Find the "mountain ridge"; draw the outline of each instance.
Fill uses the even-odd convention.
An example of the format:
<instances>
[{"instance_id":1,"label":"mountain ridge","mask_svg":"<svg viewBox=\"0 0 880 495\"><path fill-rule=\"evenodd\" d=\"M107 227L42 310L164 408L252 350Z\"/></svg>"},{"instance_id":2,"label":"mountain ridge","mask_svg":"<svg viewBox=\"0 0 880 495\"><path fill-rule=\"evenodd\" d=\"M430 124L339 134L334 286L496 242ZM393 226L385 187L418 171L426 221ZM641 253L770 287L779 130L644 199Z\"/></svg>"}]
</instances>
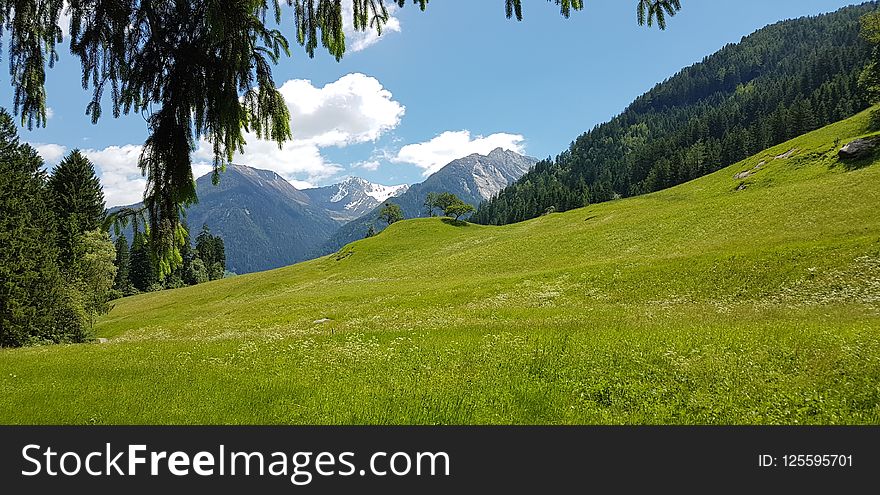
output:
<instances>
[{"instance_id":1,"label":"mountain ridge","mask_svg":"<svg viewBox=\"0 0 880 495\"><path fill-rule=\"evenodd\" d=\"M406 192L391 201L401 207L405 218L414 218L427 216L423 206L428 193L440 193L449 192L454 194L464 201L475 206L491 198L506 186L529 171L539 160L499 147L485 155L474 153L452 161L420 183L411 185ZM347 244L364 237L372 225L376 232L383 230L385 226L378 221L380 206L364 215L340 227L321 249L320 253L325 254L335 251Z\"/></svg>"},{"instance_id":2,"label":"mountain ridge","mask_svg":"<svg viewBox=\"0 0 880 495\"><path fill-rule=\"evenodd\" d=\"M225 242L228 270L239 274L259 272L293 264L326 254L333 239L342 229L361 239L359 223L354 230L348 225L377 213L383 202L392 199L403 204L408 216L416 217L424 199L420 197L425 189L454 192L466 201L476 204L502 184L525 172L537 160L498 148L486 156L475 154L455 160L420 184L387 186L353 176L333 185L299 190L277 172L236 164L229 164L215 187L210 173L198 178L195 183L199 202L187 208L185 220L193 237L204 224ZM130 228L126 235L131 238Z\"/></svg>"},{"instance_id":3,"label":"mountain ridge","mask_svg":"<svg viewBox=\"0 0 880 495\"><path fill-rule=\"evenodd\" d=\"M284 266L308 259L325 237L331 235L340 225L325 210L313 204L310 198L277 173L241 165L230 165L222 175L218 185L213 186L210 173L196 180L196 186L200 202L187 209L186 219L192 235L205 224L216 234L222 236L226 246L228 270L238 273L247 273Z\"/></svg>"},{"instance_id":4,"label":"mountain ridge","mask_svg":"<svg viewBox=\"0 0 880 495\"><path fill-rule=\"evenodd\" d=\"M300 190L311 199L313 203L328 210L333 218L341 222L347 222L355 219L367 213L388 199L405 193L410 186L405 184L390 186L375 183L353 175L341 182L326 186Z\"/></svg>"}]
</instances>

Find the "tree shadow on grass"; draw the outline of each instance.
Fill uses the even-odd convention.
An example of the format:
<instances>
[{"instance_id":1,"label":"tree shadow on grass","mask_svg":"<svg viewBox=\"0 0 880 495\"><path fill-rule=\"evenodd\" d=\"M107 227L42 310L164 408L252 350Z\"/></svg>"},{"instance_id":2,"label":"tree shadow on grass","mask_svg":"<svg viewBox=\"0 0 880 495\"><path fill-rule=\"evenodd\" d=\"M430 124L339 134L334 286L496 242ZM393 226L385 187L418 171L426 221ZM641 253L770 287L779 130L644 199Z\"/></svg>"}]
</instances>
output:
<instances>
[{"instance_id":1,"label":"tree shadow on grass","mask_svg":"<svg viewBox=\"0 0 880 495\"><path fill-rule=\"evenodd\" d=\"M461 220L457 220L450 218L443 218L441 221L446 224L457 227L470 227L468 226L472 225L465 221Z\"/></svg>"}]
</instances>

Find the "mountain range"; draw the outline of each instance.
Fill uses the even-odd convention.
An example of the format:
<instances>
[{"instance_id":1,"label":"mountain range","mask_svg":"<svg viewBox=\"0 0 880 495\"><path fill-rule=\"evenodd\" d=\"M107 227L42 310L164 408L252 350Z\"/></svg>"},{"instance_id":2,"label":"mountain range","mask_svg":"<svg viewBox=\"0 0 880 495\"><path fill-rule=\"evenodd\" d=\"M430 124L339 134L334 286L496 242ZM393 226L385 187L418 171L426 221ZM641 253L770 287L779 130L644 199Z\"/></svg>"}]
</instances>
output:
<instances>
[{"instance_id":1,"label":"mountain range","mask_svg":"<svg viewBox=\"0 0 880 495\"><path fill-rule=\"evenodd\" d=\"M311 200L314 204L319 205L325 209L333 219L342 222L348 222L356 219L368 213L391 197L399 196L408 190L409 185L386 186L373 183L358 177L351 177L343 182L328 186L302 190Z\"/></svg>"},{"instance_id":2,"label":"mountain range","mask_svg":"<svg viewBox=\"0 0 880 495\"><path fill-rule=\"evenodd\" d=\"M423 205L428 194L432 192L438 193L451 192L466 202L476 206L492 197L524 175L537 163L537 159L521 155L512 151L497 148L487 155L473 154L453 161L429 177L423 182L412 186L404 193L393 201L401 207L405 218L415 218L429 216ZM333 234L325 245L322 254L332 252L351 242L364 238L371 225L378 232L388 226L378 220L380 208L377 207L368 213L344 225Z\"/></svg>"},{"instance_id":3,"label":"mountain range","mask_svg":"<svg viewBox=\"0 0 880 495\"><path fill-rule=\"evenodd\" d=\"M275 172L236 164L227 166L218 185L214 187L210 173L196 180L196 186L199 202L187 209L186 220L193 238L204 224L215 234L224 238L228 270L240 274L262 271L289 265L332 252L351 241L363 238L370 225L375 223L381 205L390 199L399 204L407 218L423 216L422 205L428 192L451 192L475 206L489 198L527 172L537 160L497 148L486 156L475 154L452 162L419 184L388 186L353 177L329 186L300 190ZM378 231L384 226L376 225Z\"/></svg>"},{"instance_id":4,"label":"mountain range","mask_svg":"<svg viewBox=\"0 0 880 495\"><path fill-rule=\"evenodd\" d=\"M222 175L219 185L213 186L210 173L198 179L196 183L199 202L188 209L186 219L193 237L204 224L223 238L226 247L227 269L236 273L247 273L284 266L306 259L342 224L332 216L328 210L275 172L238 165L230 165Z\"/></svg>"}]
</instances>

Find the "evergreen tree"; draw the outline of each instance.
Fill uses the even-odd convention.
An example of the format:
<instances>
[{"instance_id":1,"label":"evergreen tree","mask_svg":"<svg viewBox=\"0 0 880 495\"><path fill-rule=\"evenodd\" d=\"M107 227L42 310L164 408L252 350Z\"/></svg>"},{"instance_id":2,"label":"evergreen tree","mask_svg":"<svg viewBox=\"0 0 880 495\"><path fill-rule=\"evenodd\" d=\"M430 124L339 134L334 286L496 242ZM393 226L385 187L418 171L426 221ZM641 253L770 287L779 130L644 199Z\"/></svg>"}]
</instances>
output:
<instances>
[{"instance_id":1,"label":"evergreen tree","mask_svg":"<svg viewBox=\"0 0 880 495\"><path fill-rule=\"evenodd\" d=\"M206 268L204 263L200 258L196 257L191 262L187 275L188 284L194 285L206 282L210 280L207 268Z\"/></svg>"},{"instance_id":2,"label":"evergreen tree","mask_svg":"<svg viewBox=\"0 0 880 495\"><path fill-rule=\"evenodd\" d=\"M113 288L123 294L127 294L131 291L130 270L130 253L127 239L123 236L118 236L115 242L115 259L114 264L117 269Z\"/></svg>"},{"instance_id":3,"label":"evergreen tree","mask_svg":"<svg viewBox=\"0 0 880 495\"><path fill-rule=\"evenodd\" d=\"M49 188L52 198L52 206L58 227L61 267L68 267L73 264L76 251L75 241L81 234L98 229L103 221L105 206L102 187L91 162L78 150L74 150L64 158L54 170L49 180Z\"/></svg>"},{"instance_id":4,"label":"evergreen tree","mask_svg":"<svg viewBox=\"0 0 880 495\"><path fill-rule=\"evenodd\" d=\"M875 11L863 16L860 21L861 25L861 35L872 47L871 57L859 76L859 86L871 103L876 103L880 102L880 11Z\"/></svg>"},{"instance_id":5,"label":"evergreen tree","mask_svg":"<svg viewBox=\"0 0 880 495\"><path fill-rule=\"evenodd\" d=\"M190 239L189 230L185 221L182 225L182 231L185 237L185 241L180 245L180 253L182 262L180 266L173 268L170 274L162 281L163 288L168 289L180 288L189 285L195 285L190 276L191 272L191 265L195 255L192 246Z\"/></svg>"},{"instance_id":6,"label":"evergreen tree","mask_svg":"<svg viewBox=\"0 0 880 495\"><path fill-rule=\"evenodd\" d=\"M215 261L211 271L212 280L216 280L224 278L226 274L226 265L225 244L223 239L219 236L214 236L214 245Z\"/></svg>"},{"instance_id":7,"label":"evergreen tree","mask_svg":"<svg viewBox=\"0 0 880 495\"><path fill-rule=\"evenodd\" d=\"M224 240L221 237L212 235L207 225L203 225L202 230L197 237L195 250L197 256L203 263L208 272L209 280L215 280L223 278L225 274L226 261Z\"/></svg>"},{"instance_id":8,"label":"evergreen tree","mask_svg":"<svg viewBox=\"0 0 880 495\"><path fill-rule=\"evenodd\" d=\"M52 217L42 160L33 148L20 142L13 119L5 110L0 109L0 347L20 346L40 342L74 342L86 339L85 322L79 296L63 279L57 264L58 254L54 221Z\"/></svg>"},{"instance_id":9,"label":"evergreen tree","mask_svg":"<svg viewBox=\"0 0 880 495\"><path fill-rule=\"evenodd\" d=\"M181 248L182 266L177 271L183 284L188 285L194 285L196 284L190 276L192 272L192 268L191 266L195 258L195 253L192 246L188 226L184 222L184 229L186 233L186 241Z\"/></svg>"},{"instance_id":10,"label":"evergreen tree","mask_svg":"<svg viewBox=\"0 0 880 495\"><path fill-rule=\"evenodd\" d=\"M147 292L157 283L158 279L149 248L148 241L148 237L140 231L136 231L134 235L130 252L130 270L129 277L134 288L142 292Z\"/></svg>"}]
</instances>

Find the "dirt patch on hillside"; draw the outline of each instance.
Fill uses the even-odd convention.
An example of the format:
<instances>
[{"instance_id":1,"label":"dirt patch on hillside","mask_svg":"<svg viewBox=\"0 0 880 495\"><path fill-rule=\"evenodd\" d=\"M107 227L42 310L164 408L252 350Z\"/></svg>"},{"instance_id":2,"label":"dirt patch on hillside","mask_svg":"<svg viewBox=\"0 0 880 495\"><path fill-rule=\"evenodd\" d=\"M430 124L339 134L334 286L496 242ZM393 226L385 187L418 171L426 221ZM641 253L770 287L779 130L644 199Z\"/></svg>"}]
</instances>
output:
<instances>
[{"instance_id":1,"label":"dirt patch on hillside","mask_svg":"<svg viewBox=\"0 0 880 495\"><path fill-rule=\"evenodd\" d=\"M789 158L795 154L800 149L794 148L790 150L783 154L779 155L776 156L775 159L785 159Z\"/></svg>"},{"instance_id":2,"label":"dirt patch on hillside","mask_svg":"<svg viewBox=\"0 0 880 495\"><path fill-rule=\"evenodd\" d=\"M763 160L756 165L756 166L749 170L741 172L735 175L733 179L741 180L749 177L755 173L760 170L766 165L766 161Z\"/></svg>"}]
</instances>

